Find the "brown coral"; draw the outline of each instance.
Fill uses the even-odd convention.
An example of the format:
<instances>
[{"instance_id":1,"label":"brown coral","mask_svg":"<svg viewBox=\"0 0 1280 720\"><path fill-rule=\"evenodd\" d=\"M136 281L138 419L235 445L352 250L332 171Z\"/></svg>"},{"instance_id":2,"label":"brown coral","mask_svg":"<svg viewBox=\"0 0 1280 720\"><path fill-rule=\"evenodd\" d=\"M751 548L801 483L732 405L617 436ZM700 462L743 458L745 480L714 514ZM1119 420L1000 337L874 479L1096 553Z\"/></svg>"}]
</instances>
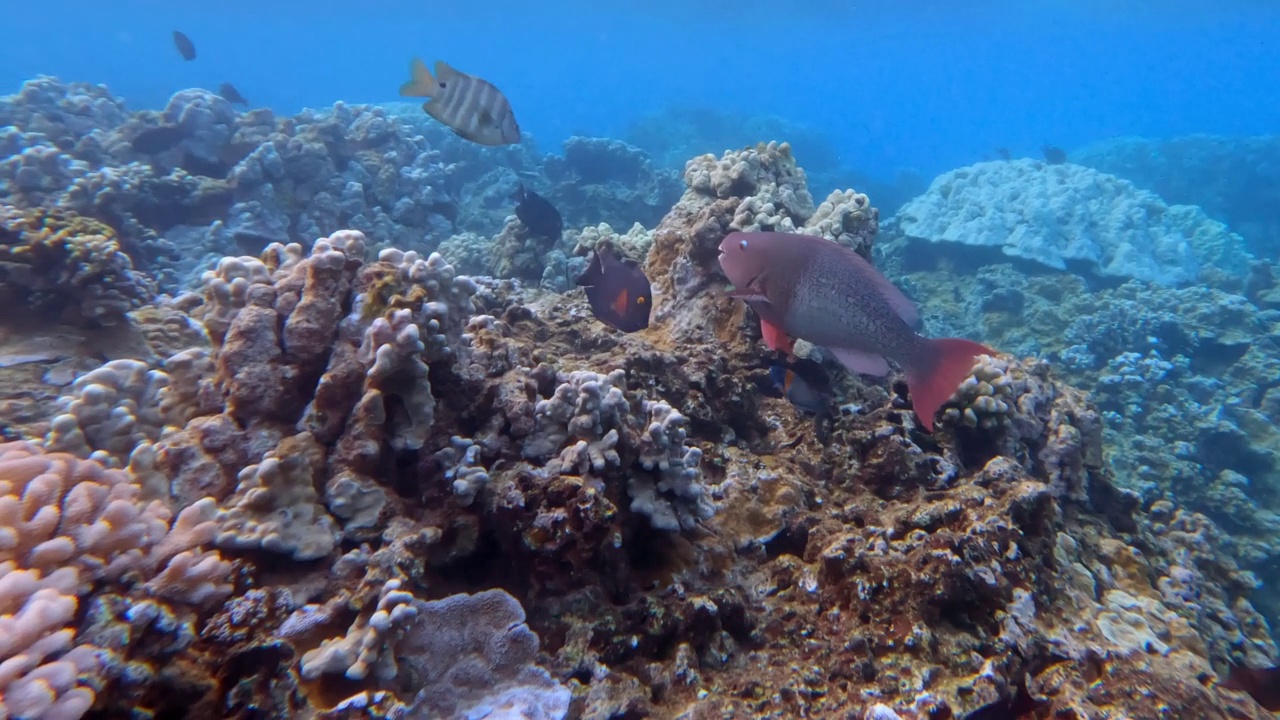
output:
<instances>
[{"instance_id":1,"label":"brown coral","mask_svg":"<svg viewBox=\"0 0 1280 720\"><path fill-rule=\"evenodd\" d=\"M96 221L81 217L67 211L40 208L23 210L0 204L0 310L9 322L29 321L34 314L53 322L88 327L125 323L125 314L152 297L142 275L134 271L131 260L121 249L111 228Z\"/></svg>"}]
</instances>

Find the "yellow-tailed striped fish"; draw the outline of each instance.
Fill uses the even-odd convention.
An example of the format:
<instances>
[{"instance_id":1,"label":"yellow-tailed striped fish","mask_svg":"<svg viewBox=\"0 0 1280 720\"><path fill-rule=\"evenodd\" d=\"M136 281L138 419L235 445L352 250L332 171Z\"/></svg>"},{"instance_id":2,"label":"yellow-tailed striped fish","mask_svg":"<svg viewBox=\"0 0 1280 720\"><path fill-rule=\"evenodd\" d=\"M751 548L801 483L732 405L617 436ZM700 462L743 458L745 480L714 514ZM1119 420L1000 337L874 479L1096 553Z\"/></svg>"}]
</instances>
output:
<instances>
[{"instance_id":1,"label":"yellow-tailed striped fish","mask_svg":"<svg viewBox=\"0 0 1280 720\"><path fill-rule=\"evenodd\" d=\"M427 114L446 125L462 138L484 145L495 146L520 143L520 131L509 102L500 90L486 80L457 71L443 61L436 61L434 78L421 59L415 57L411 62L411 79L400 87L399 95L410 97L430 97L422 107Z\"/></svg>"}]
</instances>

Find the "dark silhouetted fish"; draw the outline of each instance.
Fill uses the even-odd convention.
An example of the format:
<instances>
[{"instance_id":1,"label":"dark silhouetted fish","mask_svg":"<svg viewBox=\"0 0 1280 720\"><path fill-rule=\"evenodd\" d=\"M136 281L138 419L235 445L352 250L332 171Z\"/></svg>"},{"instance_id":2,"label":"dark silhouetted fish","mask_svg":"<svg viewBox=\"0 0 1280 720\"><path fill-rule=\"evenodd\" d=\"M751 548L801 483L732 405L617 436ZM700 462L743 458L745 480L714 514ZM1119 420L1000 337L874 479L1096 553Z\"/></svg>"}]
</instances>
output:
<instances>
[{"instance_id":1,"label":"dark silhouetted fish","mask_svg":"<svg viewBox=\"0 0 1280 720\"><path fill-rule=\"evenodd\" d=\"M1045 144L1042 148L1042 152L1046 163L1052 165L1063 164L1067 162L1067 155L1065 151L1058 147Z\"/></svg>"},{"instance_id":2,"label":"dark silhouetted fish","mask_svg":"<svg viewBox=\"0 0 1280 720\"><path fill-rule=\"evenodd\" d=\"M175 30L172 34L174 44L180 54L187 62L196 59L196 49L190 38L180 31Z\"/></svg>"},{"instance_id":3,"label":"dark silhouetted fish","mask_svg":"<svg viewBox=\"0 0 1280 720\"><path fill-rule=\"evenodd\" d=\"M164 152L174 147L181 141L183 134L181 129L174 125L161 125L144 129L136 134L130 141L131 148L140 154L153 155Z\"/></svg>"},{"instance_id":4,"label":"dark silhouetted fish","mask_svg":"<svg viewBox=\"0 0 1280 720\"><path fill-rule=\"evenodd\" d=\"M775 362L769 366L770 378L773 384L773 392L769 393L774 397L784 397L793 405L802 411L811 414L819 414L829 410L830 384L826 373L818 362L807 358L797 358L786 361Z\"/></svg>"},{"instance_id":5,"label":"dark silhouetted fish","mask_svg":"<svg viewBox=\"0 0 1280 720\"><path fill-rule=\"evenodd\" d=\"M1010 697L1006 696L985 705L965 715L964 720L1022 720L1039 710L1047 701L1035 699L1030 693L1026 685L1025 676L1018 680L1014 695Z\"/></svg>"},{"instance_id":6,"label":"dark silhouetted fish","mask_svg":"<svg viewBox=\"0 0 1280 720\"><path fill-rule=\"evenodd\" d=\"M918 334L919 313L909 299L861 256L834 241L801 234L770 232L732 232L719 245L721 269L736 289L729 295L749 303L765 323L787 337L802 339L828 348L843 365L853 371L882 377L890 372L886 359L893 359L903 366L916 415L925 429L932 431L934 415L971 372L977 356L994 352L980 343L958 338L929 339Z\"/></svg>"},{"instance_id":7,"label":"dark silhouetted fish","mask_svg":"<svg viewBox=\"0 0 1280 720\"><path fill-rule=\"evenodd\" d=\"M587 269L576 281L577 286L584 286L593 313L596 318L623 332L634 332L647 328L652 304L651 283L637 264L617 258L606 243L596 246L594 255Z\"/></svg>"},{"instance_id":8,"label":"dark silhouetted fish","mask_svg":"<svg viewBox=\"0 0 1280 720\"><path fill-rule=\"evenodd\" d=\"M460 137L483 145L494 146L520 143L520 130L508 101L501 91L487 81L458 71L442 61L435 62L435 77L429 72L422 60L415 58L411 61L411 79L400 87L400 96L432 98L422 106L427 114L449 127Z\"/></svg>"},{"instance_id":9,"label":"dark silhouetted fish","mask_svg":"<svg viewBox=\"0 0 1280 720\"><path fill-rule=\"evenodd\" d=\"M789 358L768 364L769 376L766 385L761 386L762 392L770 397L784 398L800 411L814 416L815 436L822 442L826 442L830 435L833 419L831 408L832 393L828 376L819 363L807 358Z\"/></svg>"},{"instance_id":10,"label":"dark silhouetted fish","mask_svg":"<svg viewBox=\"0 0 1280 720\"><path fill-rule=\"evenodd\" d=\"M559 241L562 235L563 225L561 216L555 207L548 201L533 191L528 189L521 183L513 197L517 202L515 213L517 217L533 234Z\"/></svg>"},{"instance_id":11,"label":"dark silhouetted fish","mask_svg":"<svg viewBox=\"0 0 1280 720\"><path fill-rule=\"evenodd\" d=\"M1254 669L1233 665L1230 669L1227 679L1219 685L1224 688L1246 692L1262 707L1270 712L1280 711L1280 666Z\"/></svg>"},{"instance_id":12,"label":"dark silhouetted fish","mask_svg":"<svg viewBox=\"0 0 1280 720\"><path fill-rule=\"evenodd\" d=\"M233 104L242 104L248 106L248 102L231 83L225 82L219 86L219 95Z\"/></svg>"},{"instance_id":13,"label":"dark silhouetted fish","mask_svg":"<svg viewBox=\"0 0 1280 720\"><path fill-rule=\"evenodd\" d=\"M1001 159L1008 162L1011 158L1011 153L1007 148L1001 147L1000 148L996 148L996 152Z\"/></svg>"}]
</instances>

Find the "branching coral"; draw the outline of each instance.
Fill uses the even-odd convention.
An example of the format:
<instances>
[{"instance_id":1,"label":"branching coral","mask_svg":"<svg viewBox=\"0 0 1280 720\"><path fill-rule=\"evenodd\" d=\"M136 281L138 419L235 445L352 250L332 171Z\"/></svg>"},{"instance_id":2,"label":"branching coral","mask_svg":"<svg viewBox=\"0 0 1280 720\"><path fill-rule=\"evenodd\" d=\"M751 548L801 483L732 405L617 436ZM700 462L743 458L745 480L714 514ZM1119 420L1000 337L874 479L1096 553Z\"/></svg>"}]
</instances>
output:
<instances>
[{"instance_id":1,"label":"branching coral","mask_svg":"<svg viewBox=\"0 0 1280 720\"><path fill-rule=\"evenodd\" d=\"M0 446L0 716L76 719L88 710L112 663L107 652L75 640L79 600L106 582L142 581L136 592L196 606L224 599L230 592L230 563L200 548L214 539L213 500L204 500L182 510L174 520L164 503L141 500L141 490L123 471L107 469L95 462L60 453L44 454L37 445L9 443Z\"/></svg>"}]
</instances>

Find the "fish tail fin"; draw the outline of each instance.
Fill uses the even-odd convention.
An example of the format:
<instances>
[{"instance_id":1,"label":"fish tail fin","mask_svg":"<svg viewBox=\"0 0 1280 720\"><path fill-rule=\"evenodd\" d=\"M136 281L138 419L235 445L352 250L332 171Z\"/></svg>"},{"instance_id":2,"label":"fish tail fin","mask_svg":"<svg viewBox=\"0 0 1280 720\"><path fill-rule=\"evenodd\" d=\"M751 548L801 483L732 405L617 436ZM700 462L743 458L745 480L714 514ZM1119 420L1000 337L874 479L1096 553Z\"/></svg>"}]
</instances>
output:
<instances>
[{"instance_id":1,"label":"fish tail fin","mask_svg":"<svg viewBox=\"0 0 1280 720\"><path fill-rule=\"evenodd\" d=\"M906 369L906 377L914 410L926 430L932 432L934 416L941 407L954 393L961 383L973 370L975 358L980 355L995 355L994 351L979 343L959 338L928 339L923 359Z\"/></svg>"},{"instance_id":2,"label":"fish tail fin","mask_svg":"<svg viewBox=\"0 0 1280 720\"><path fill-rule=\"evenodd\" d=\"M439 86L436 80L431 74L424 62L419 58L415 57L411 60L410 71L411 79L400 86L399 95L409 97L431 97L439 93Z\"/></svg>"}]
</instances>

